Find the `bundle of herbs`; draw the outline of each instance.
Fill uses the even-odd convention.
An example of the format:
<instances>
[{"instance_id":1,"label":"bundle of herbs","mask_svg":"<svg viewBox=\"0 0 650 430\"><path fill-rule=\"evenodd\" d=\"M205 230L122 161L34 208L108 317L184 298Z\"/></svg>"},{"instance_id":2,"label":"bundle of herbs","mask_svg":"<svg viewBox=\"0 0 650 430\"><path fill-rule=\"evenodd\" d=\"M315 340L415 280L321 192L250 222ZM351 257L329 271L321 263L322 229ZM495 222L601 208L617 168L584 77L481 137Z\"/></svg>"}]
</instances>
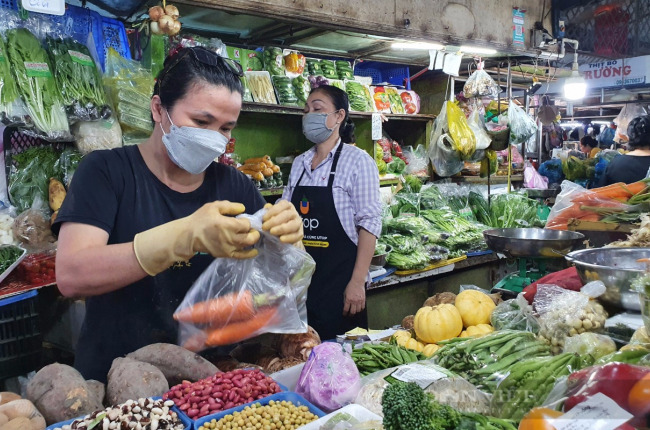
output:
<instances>
[{"instance_id":1,"label":"bundle of herbs","mask_svg":"<svg viewBox=\"0 0 650 430\"><path fill-rule=\"evenodd\" d=\"M11 72L10 65L6 57L7 49L3 38L0 36L0 118L3 124L10 126L21 126L32 125L24 103L19 95L16 82Z\"/></svg>"},{"instance_id":2,"label":"bundle of herbs","mask_svg":"<svg viewBox=\"0 0 650 430\"><path fill-rule=\"evenodd\" d=\"M447 208L433 210L426 210L421 212L421 216L432 224L434 230L444 232L450 235L440 244L450 249L450 257L456 257L472 251L484 250L486 246L482 232L486 227L476 222L470 221L451 210Z\"/></svg>"},{"instance_id":3,"label":"bundle of herbs","mask_svg":"<svg viewBox=\"0 0 650 430\"><path fill-rule=\"evenodd\" d=\"M528 198L525 194L515 193L497 195L493 197L490 205L491 221L490 227L501 228L538 227L544 226L538 215L538 201Z\"/></svg>"},{"instance_id":4,"label":"bundle of herbs","mask_svg":"<svg viewBox=\"0 0 650 430\"><path fill-rule=\"evenodd\" d=\"M7 51L11 67L14 73L18 90L26 105L34 124L47 140L62 141L72 140L67 119L63 105L63 100L52 73L52 68L48 56L37 38L28 30L24 28L7 30Z\"/></svg>"},{"instance_id":5,"label":"bundle of herbs","mask_svg":"<svg viewBox=\"0 0 650 430\"><path fill-rule=\"evenodd\" d=\"M108 105L100 71L91 57L87 47L70 38L60 38L48 36L46 42L51 61L54 67L54 74L62 95L68 116L73 119L88 121L109 118L112 112Z\"/></svg>"}]
</instances>

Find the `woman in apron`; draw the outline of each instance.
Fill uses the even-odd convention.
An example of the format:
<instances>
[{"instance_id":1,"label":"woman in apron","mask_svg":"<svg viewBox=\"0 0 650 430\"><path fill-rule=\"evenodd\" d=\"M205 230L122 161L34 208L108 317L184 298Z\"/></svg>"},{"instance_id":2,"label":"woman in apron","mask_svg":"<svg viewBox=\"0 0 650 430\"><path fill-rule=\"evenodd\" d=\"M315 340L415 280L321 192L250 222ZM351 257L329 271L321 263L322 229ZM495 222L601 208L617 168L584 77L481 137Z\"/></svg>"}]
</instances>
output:
<instances>
[{"instance_id":1,"label":"woman in apron","mask_svg":"<svg viewBox=\"0 0 650 430\"><path fill-rule=\"evenodd\" d=\"M367 328L367 316L365 310L366 286L369 281L369 267L374 252L376 240L381 231L381 208L378 171L374 161L366 152L350 144L354 142L354 125L349 118L349 102L346 92L332 86L321 86L311 92L306 104L303 120L303 133L315 146L295 159L283 198L293 204L303 220L304 237L303 244L316 263L316 269L309 290L307 304L309 324L317 331L322 339L332 339L358 326Z\"/></svg>"}]
</instances>

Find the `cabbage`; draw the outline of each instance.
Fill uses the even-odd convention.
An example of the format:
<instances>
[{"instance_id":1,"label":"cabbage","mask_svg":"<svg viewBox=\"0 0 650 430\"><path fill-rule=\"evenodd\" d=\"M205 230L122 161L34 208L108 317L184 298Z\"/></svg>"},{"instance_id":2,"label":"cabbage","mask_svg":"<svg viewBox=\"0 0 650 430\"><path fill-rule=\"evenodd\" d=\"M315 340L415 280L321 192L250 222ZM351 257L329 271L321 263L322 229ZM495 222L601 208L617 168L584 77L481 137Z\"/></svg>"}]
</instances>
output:
<instances>
[{"instance_id":1,"label":"cabbage","mask_svg":"<svg viewBox=\"0 0 650 430\"><path fill-rule=\"evenodd\" d=\"M303 369L295 389L296 393L303 396L307 400L324 411L329 412L339 409L352 401L356 395L360 378L358 370L349 353L344 350L338 343L328 342L315 347Z\"/></svg>"},{"instance_id":2,"label":"cabbage","mask_svg":"<svg viewBox=\"0 0 650 430\"><path fill-rule=\"evenodd\" d=\"M581 334L566 338L564 352L570 352L577 353L582 356L589 354L595 359L602 357L611 353L616 352L616 346L613 340L608 336L589 332L585 332Z\"/></svg>"}]
</instances>

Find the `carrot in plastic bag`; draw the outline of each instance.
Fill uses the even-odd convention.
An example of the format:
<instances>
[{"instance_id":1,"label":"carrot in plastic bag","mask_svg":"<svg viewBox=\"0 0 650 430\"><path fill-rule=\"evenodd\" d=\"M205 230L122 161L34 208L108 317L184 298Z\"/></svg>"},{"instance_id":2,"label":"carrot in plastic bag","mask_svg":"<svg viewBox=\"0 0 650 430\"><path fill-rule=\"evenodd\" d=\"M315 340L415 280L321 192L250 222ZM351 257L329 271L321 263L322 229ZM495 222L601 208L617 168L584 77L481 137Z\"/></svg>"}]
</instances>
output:
<instances>
[{"instance_id":1,"label":"carrot in plastic bag","mask_svg":"<svg viewBox=\"0 0 650 430\"><path fill-rule=\"evenodd\" d=\"M258 331L273 321L277 311L277 307L269 307L258 312L255 316L248 320L232 323L220 328L211 329L207 331L207 338L204 345L212 347L215 346L229 345L247 339L252 336Z\"/></svg>"}]
</instances>

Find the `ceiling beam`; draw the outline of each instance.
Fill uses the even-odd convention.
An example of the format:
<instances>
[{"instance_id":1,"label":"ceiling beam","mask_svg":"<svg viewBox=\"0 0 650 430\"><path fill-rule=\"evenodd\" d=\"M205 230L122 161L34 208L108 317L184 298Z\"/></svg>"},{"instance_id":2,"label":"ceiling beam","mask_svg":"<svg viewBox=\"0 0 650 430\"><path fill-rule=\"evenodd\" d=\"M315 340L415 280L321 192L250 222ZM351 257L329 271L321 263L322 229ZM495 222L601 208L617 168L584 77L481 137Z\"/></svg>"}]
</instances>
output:
<instances>
[{"instance_id":1,"label":"ceiling beam","mask_svg":"<svg viewBox=\"0 0 650 430\"><path fill-rule=\"evenodd\" d=\"M312 39L328 33L331 31L324 29L311 28L312 30L305 34L299 36L295 36L291 37L285 39L284 44L291 45L301 43Z\"/></svg>"},{"instance_id":2,"label":"ceiling beam","mask_svg":"<svg viewBox=\"0 0 650 430\"><path fill-rule=\"evenodd\" d=\"M360 58L369 56L374 55L388 51L392 49L391 47L392 41L388 42L381 42L373 44L369 47L351 51L349 52L350 54Z\"/></svg>"}]
</instances>

